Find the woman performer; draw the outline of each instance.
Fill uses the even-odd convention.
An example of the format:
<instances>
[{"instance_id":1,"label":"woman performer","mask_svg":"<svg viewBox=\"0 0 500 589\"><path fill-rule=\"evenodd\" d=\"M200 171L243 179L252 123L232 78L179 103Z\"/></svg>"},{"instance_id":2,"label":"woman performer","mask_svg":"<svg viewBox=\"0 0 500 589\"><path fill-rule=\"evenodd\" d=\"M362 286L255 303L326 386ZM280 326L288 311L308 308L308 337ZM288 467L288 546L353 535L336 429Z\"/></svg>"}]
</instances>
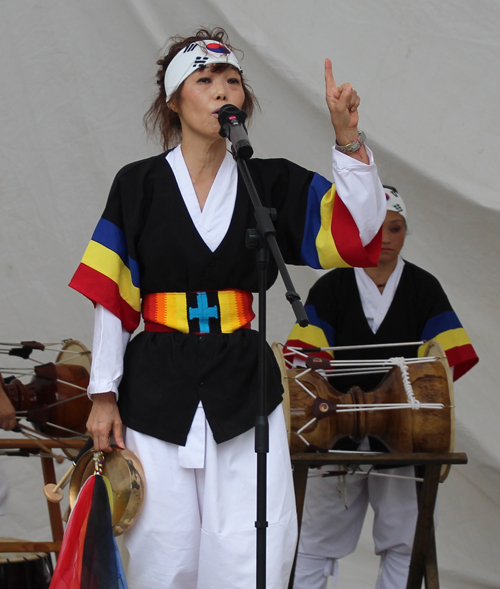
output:
<instances>
[{"instance_id":1,"label":"woman performer","mask_svg":"<svg viewBox=\"0 0 500 589\"><path fill-rule=\"evenodd\" d=\"M166 153L126 166L116 176L103 214L71 285L97 304L90 393L94 404L87 424L97 449L110 451L110 432L123 449L122 422L126 427L126 446L140 456L148 488L140 518L124 539L130 555L128 578L131 588L175 589L237 587L247 589L255 584L255 530L256 476L253 429L257 410L257 333L248 328L253 317L251 293L257 291L255 253L245 248L245 229L255 227L253 208L236 165L219 133L218 112L227 103L251 113L256 102L223 30L198 30L193 37L175 37L158 65L158 95L145 119L151 128L159 130ZM359 98L349 83L336 87L329 59L325 63L327 102L338 145L332 152L335 184L286 160L250 160L247 165L264 205L277 209L277 239L287 263L329 268L339 264L376 265L380 244L379 230L385 215L385 198L371 154L357 130ZM279 370L269 348L267 352L267 390L270 437L268 461L268 588L286 587L296 543L296 518L288 447L280 403L282 398ZM129 342L130 334L138 327L141 311L146 329ZM268 287L275 281L277 270L271 261Z\"/></svg>"},{"instance_id":2,"label":"woman performer","mask_svg":"<svg viewBox=\"0 0 500 589\"><path fill-rule=\"evenodd\" d=\"M286 345L301 347L325 347L407 342L435 339L443 345L455 381L476 364L478 359L467 335L436 278L400 256L407 231L407 211L402 199L395 188L384 185L387 201L387 214L384 223L380 258L378 267L337 269L321 277L311 289L306 304L310 325L305 328L295 325ZM325 589L330 575L336 580L338 573L338 559L355 551L369 502L375 513L373 532L375 551L381 558L376 589L403 589L406 585L418 511L414 481L374 476L347 476L345 482L345 499L339 496L338 477L321 477L321 468L311 472L308 480L294 582L294 589ZM418 356L417 346L395 346L397 347L335 351L335 358L339 360ZM384 375L372 374L359 376L341 376L330 379L333 386L343 394L355 384L367 392L375 389ZM363 440L359 446L348 437L336 444L335 449L388 451L381 442L372 438ZM381 473L414 477L414 467L382 470Z\"/></svg>"}]
</instances>

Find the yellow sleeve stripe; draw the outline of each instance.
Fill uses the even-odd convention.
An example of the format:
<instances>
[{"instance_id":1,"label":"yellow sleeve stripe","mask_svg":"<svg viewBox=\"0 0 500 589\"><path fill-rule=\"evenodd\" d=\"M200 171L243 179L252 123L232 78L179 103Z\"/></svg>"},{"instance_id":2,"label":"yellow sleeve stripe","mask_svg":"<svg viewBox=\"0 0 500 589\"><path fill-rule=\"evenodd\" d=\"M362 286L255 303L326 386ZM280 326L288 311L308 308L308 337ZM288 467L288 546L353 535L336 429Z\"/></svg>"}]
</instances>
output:
<instances>
[{"instance_id":1,"label":"yellow sleeve stripe","mask_svg":"<svg viewBox=\"0 0 500 589\"><path fill-rule=\"evenodd\" d=\"M135 311L141 312L140 289L133 285L131 273L129 269L123 262L119 255L106 247L96 242L91 241L88 246L82 259L82 263L105 276L117 284L120 295Z\"/></svg>"},{"instance_id":2,"label":"yellow sleeve stripe","mask_svg":"<svg viewBox=\"0 0 500 589\"><path fill-rule=\"evenodd\" d=\"M346 263L340 255L332 235L332 225L333 211L336 192L333 184L329 191L322 198L320 210L321 225L316 238L316 247L320 264L324 269L338 267L352 267Z\"/></svg>"},{"instance_id":3,"label":"yellow sleeve stripe","mask_svg":"<svg viewBox=\"0 0 500 589\"><path fill-rule=\"evenodd\" d=\"M471 344L470 340L463 327L454 329L448 330L435 336L433 339L440 343L446 353L448 350L469 344ZM425 345L421 345L419 349L418 355L421 356L423 352Z\"/></svg>"},{"instance_id":4,"label":"yellow sleeve stripe","mask_svg":"<svg viewBox=\"0 0 500 589\"><path fill-rule=\"evenodd\" d=\"M306 327L301 327L297 324L295 324L287 340L299 340L305 344L305 346L316 347L320 348L327 347L330 345L322 329L313 325L309 325Z\"/></svg>"}]
</instances>

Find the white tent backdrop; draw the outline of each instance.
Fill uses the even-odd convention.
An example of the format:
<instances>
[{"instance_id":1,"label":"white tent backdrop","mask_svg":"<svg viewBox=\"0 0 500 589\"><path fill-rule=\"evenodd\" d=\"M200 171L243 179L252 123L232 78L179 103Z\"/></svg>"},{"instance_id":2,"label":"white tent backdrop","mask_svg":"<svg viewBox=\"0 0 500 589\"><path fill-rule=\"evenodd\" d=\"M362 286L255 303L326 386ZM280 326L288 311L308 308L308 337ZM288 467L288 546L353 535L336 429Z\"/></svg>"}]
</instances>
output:
<instances>
[{"instance_id":1,"label":"white tent backdrop","mask_svg":"<svg viewBox=\"0 0 500 589\"><path fill-rule=\"evenodd\" d=\"M324 101L323 58L331 57L337 82L350 81L362 96L361 125L376 156L382 182L397 186L408 205L412 235L408 239L404 256L438 276L480 355L480 364L456 384L457 450L467 452L470 464L453 468L449 479L440 487L437 538L441 583L443 589L500 588L499 529L499 411L496 337L500 330L496 296L500 292L498 230L500 211L499 121L500 113L499 45L500 3L493 0L460 1L312 0L308 3L279 0L190 0L175 3L158 0L1 0L0 5L0 209L1 341L78 339L91 347L93 319L92 305L66 287L100 216L113 176L123 164L160 152L143 131L141 120L155 92L156 59L168 36L191 33L199 24L226 27L233 45L244 50L243 68L263 107L249 130L258 157L283 156L330 177L330 149L333 137ZM0 535L48 540L49 530L42 493L42 478L37 460L5 457L0 459L12 485L7 514L0 519ZM339 587L362 588L373 586L376 567L367 526L360 547L341 569ZM279 283L271 291L269 340L285 340L294 320ZM313 270L292 269L303 299L317 276Z\"/></svg>"}]
</instances>

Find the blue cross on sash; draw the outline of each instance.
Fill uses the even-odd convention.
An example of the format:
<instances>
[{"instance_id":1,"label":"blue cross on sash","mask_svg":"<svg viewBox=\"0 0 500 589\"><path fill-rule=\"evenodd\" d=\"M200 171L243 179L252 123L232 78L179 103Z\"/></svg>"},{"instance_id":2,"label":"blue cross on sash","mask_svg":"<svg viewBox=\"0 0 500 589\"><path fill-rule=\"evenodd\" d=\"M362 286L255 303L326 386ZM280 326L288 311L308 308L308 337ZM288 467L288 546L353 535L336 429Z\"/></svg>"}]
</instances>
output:
<instances>
[{"instance_id":1,"label":"blue cross on sash","mask_svg":"<svg viewBox=\"0 0 500 589\"><path fill-rule=\"evenodd\" d=\"M219 319L219 312L217 306L208 307L208 295L204 292L199 292L197 295L197 307L188 307L189 315L189 320L198 319L199 321L199 333L209 333L210 331L209 318Z\"/></svg>"}]
</instances>

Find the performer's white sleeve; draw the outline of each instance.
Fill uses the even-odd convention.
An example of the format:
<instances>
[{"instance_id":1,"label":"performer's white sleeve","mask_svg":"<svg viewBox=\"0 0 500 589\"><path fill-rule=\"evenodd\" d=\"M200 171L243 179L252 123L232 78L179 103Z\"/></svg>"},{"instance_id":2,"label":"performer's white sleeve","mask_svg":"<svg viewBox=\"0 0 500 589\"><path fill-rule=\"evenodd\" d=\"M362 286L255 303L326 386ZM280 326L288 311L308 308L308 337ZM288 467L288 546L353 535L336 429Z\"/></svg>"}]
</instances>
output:
<instances>
[{"instance_id":1,"label":"performer's white sleeve","mask_svg":"<svg viewBox=\"0 0 500 589\"><path fill-rule=\"evenodd\" d=\"M114 391L118 399L118 386L121 380L123 372L123 356L131 334L124 329L120 319L98 303L95 308L95 317L90 380L88 390L89 395Z\"/></svg>"},{"instance_id":2,"label":"performer's white sleeve","mask_svg":"<svg viewBox=\"0 0 500 589\"><path fill-rule=\"evenodd\" d=\"M378 232L386 216L386 197L381 183L378 174L371 150L365 145L369 160L369 165L361 162L339 151L333 147L332 152L332 166L334 183L336 187L337 193L350 212L358 228L361 241L364 247L371 242Z\"/></svg>"}]
</instances>

